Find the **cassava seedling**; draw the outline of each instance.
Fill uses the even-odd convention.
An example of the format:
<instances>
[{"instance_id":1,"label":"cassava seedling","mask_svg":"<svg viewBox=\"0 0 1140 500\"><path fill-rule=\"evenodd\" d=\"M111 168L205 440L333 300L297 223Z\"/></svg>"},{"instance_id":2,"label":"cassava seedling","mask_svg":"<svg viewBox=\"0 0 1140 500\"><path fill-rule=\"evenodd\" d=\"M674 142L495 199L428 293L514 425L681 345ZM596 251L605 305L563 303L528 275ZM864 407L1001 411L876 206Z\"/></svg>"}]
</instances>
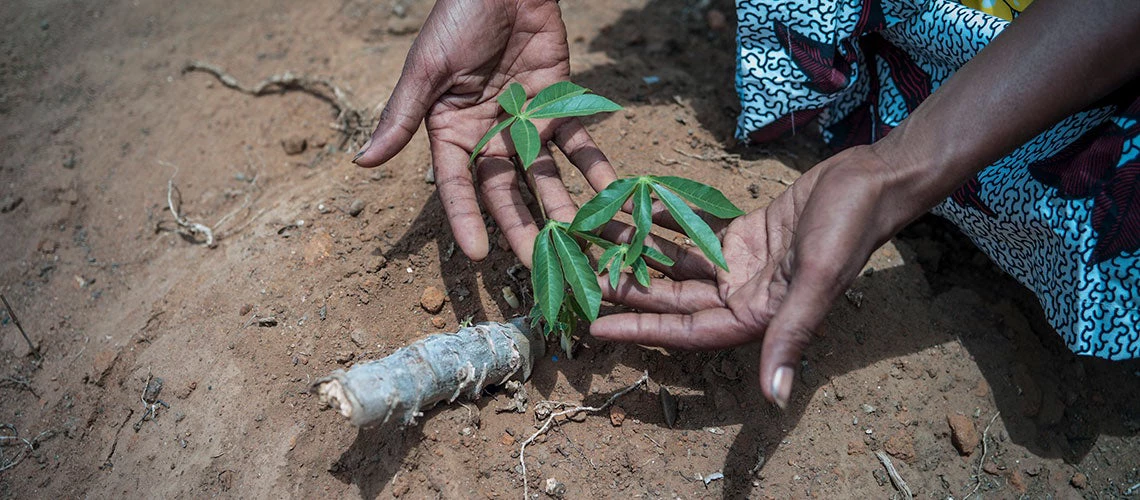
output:
<instances>
[{"instance_id":1,"label":"cassava seedling","mask_svg":"<svg viewBox=\"0 0 1140 500\"><path fill-rule=\"evenodd\" d=\"M535 305L530 314L533 327L542 322L544 336L559 333L561 346L569 357L571 350L571 335L579 319L596 320L600 309L602 293L596 277L608 273L610 287L617 287L620 274L628 268L643 287L650 284L647 259L668 267L675 264L670 258L645 243L652 226L652 206L654 198L661 202L683 231L712 263L727 271L719 240L708 224L688 205L693 205L712 216L724 219L740 216L744 213L715 188L681 177L647 175L616 180L581 207L571 223L546 220L534 243L532 277ZM499 104L510 117L495 125L480 139L470 157L472 162L492 138L509 128L509 136L524 170L529 170L543 145L533 120L580 117L623 109L619 105L571 82L558 82L542 90L527 104L525 88L514 82L498 97ZM630 242L616 244L600 238L593 232L612 219L631 197L635 232ZM598 245L603 251L595 269L575 238ZM545 217L540 197L537 204Z\"/></svg>"}]
</instances>

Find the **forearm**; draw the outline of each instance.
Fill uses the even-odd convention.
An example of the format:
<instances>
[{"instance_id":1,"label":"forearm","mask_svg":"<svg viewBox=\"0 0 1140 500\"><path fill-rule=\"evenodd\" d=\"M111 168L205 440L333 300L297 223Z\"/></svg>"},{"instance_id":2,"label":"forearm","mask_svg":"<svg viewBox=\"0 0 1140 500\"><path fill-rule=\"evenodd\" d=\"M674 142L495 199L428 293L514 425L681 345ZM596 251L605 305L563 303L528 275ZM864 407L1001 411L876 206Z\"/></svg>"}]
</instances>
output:
<instances>
[{"instance_id":1,"label":"forearm","mask_svg":"<svg viewBox=\"0 0 1140 500\"><path fill-rule=\"evenodd\" d=\"M887 182L900 197L893 201L896 215L889 223L896 230L946 197L970 177L1068 115L1083 109L1140 74L1140 2L1133 0L1038 0L1018 19L918 107L904 122L873 147L892 169Z\"/></svg>"}]
</instances>

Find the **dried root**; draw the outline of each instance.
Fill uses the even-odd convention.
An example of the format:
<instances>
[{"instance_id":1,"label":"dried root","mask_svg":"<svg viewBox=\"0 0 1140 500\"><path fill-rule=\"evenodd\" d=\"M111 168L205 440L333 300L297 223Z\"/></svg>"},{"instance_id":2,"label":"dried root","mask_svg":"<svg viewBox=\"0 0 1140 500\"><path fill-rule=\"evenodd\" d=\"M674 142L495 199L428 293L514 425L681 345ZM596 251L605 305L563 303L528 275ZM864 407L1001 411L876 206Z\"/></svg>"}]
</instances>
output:
<instances>
[{"instance_id":1,"label":"dried root","mask_svg":"<svg viewBox=\"0 0 1140 500\"><path fill-rule=\"evenodd\" d=\"M55 431L51 430L45 431L30 440L19 436L19 432L13 424L0 424L0 473L12 468L19 464L29 453L35 450L39 443L43 440L49 439L55 435ZM7 450L11 446L19 449L13 454L9 454Z\"/></svg>"},{"instance_id":2,"label":"dried root","mask_svg":"<svg viewBox=\"0 0 1140 500\"><path fill-rule=\"evenodd\" d=\"M204 238L203 242L208 248L216 248L216 241L214 236L214 232L210 227L200 223L191 221L185 217L180 213L181 203L181 195L174 183L173 178L168 181L168 190L167 197L169 209L178 227L178 232L189 239L198 240L200 236Z\"/></svg>"},{"instance_id":3,"label":"dried root","mask_svg":"<svg viewBox=\"0 0 1140 500\"><path fill-rule=\"evenodd\" d=\"M354 105L345 90L328 80L293 74L292 72L271 76L252 86L244 86L233 76L217 65L199 61L193 61L184 66L182 73L197 71L213 74L223 85L254 97L291 91L300 91L316 97L331 105L337 113L335 121L331 126L342 134L339 148L344 149L351 144L360 144L370 136L373 118L367 110Z\"/></svg>"},{"instance_id":4,"label":"dried root","mask_svg":"<svg viewBox=\"0 0 1140 500\"><path fill-rule=\"evenodd\" d=\"M618 399L648 382L649 376L647 370L638 380L631 385L614 394L602 405L598 407L580 406L574 406L554 412L549 412L549 416L544 419L543 423L537 431L521 443L519 452L520 470L523 479L524 491L524 498L529 498L529 485L526 472L525 451L526 447L543 434L549 431L559 417L569 416L584 412L595 413L603 411L613 405ZM567 403L544 401L539 405L546 404L548 409L552 404L562 407L571 406ZM540 409L536 407L536 413Z\"/></svg>"}]
</instances>

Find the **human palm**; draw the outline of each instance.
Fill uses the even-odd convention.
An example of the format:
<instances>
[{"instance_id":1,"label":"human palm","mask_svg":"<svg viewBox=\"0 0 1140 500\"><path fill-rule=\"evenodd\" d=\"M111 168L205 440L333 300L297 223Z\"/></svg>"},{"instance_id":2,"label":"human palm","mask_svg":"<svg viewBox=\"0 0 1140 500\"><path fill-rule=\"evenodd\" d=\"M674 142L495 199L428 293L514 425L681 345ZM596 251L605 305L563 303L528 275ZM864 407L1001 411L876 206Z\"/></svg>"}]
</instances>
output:
<instances>
[{"instance_id":1,"label":"human palm","mask_svg":"<svg viewBox=\"0 0 1140 500\"><path fill-rule=\"evenodd\" d=\"M718 269L684 249L661 247L678 261L677 269L669 270L675 281L658 281L648 288L638 288L628 279L615 290L606 290L609 301L634 307L644 312L617 314L601 318L591 326L591 332L600 338L688 349L718 349L762 341L761 387L768 397L782 406L786 405L794 371L802 354L836 297L849 286L874 250L906 220L897 220L888 198L881 196L889 171L871 148L854 148L827 160L806 173L767 207L733 220L721 233L723 252L729 271Z\"/></svg>"},{"instance_id":2,"label":"human palm","mask_svg":"<svg viewBox=\"0 0 1140 500\"><path fill-rule=\"evenodd\" d=\"M476 181L468 167L468 159L478 140L497 120L501 113L496 98L511 82L521 83L531 97L544 87L569 78L569 54L566 29L556 0L439 0L409 52L402 74L373 134L354 161L364 167L375 167L391 159L408 143L422 121L426 121L436 182L457 243L468 256L478 261L488 254L488 238L475 194ZM501 136L490 141L475 169L486 207L504 231L513 249L526 264L537 228L519 193L519 179L509 159L513 151ZM536 122L543 142L553 139L596 189L602 189L617 176L577 119ZM545 202L570 200L548 153L544 151L534 171L537 186Z\"/></svg>"}]
</instances>

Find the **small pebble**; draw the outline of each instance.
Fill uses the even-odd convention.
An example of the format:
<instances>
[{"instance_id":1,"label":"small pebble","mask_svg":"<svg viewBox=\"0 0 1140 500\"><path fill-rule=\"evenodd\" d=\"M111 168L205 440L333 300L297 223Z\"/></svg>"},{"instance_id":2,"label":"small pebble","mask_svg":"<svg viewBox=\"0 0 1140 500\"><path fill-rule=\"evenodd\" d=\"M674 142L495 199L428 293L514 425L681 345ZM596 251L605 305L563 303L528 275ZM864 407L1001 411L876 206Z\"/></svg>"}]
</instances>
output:
<instances>
[{"instance_id":1,"label":"small pebble","mask_svg":"<svg viewBox=\"0 0 1140 500\"><path fill-rule=\"evenodd\" d=\"M351 340L355 344L360 348L365 348L367 344L367 337L364 331L360 330L354 330L350 335Z\"/></svg>"},{"instance_id":2,"label":"small pebble","mask_svg":"<svg viewBox=\"0 0 1140 500\"><path fill-rule=\"evenodd\" d=\"M282 147L286 154L291 155L295 155L303 153L305 151L307 144L306 138L293 136L285 138L281 142Z\"/></svg>"},{"instance_id":3,"label":"small pebble","mask_svg":"<svg viewBox=\"0 0 1140 500\"><path fill-rule=\"evenodd\" d=\"M545 480L544 491L550 496L556 498L561 498L566 492L566 486L552 477Z\"/></svg>"},{"instance_id":4,"label":"small pebble","mask_svg":"<svg viewBox=\"0 0 1140 500\"><path fill-rule=\"evenodd\" d=\"M429 286L422 292L420 303L422 308L426 311L433 314L440 312L443 307L445 296L443 292L434 286Z\"/></svg>"},{"instance_id":5,"label":"small pebble","mask_svg":"<svg viewBox=\"0 0 1140 500\"><path fill-rule=\"evenodd\" d=\"M359 216L363 211L365 207L365 201L358 199L352 200L352 202L348 210L349 215L353 217Z\"/></svg>"}]
</instances>

